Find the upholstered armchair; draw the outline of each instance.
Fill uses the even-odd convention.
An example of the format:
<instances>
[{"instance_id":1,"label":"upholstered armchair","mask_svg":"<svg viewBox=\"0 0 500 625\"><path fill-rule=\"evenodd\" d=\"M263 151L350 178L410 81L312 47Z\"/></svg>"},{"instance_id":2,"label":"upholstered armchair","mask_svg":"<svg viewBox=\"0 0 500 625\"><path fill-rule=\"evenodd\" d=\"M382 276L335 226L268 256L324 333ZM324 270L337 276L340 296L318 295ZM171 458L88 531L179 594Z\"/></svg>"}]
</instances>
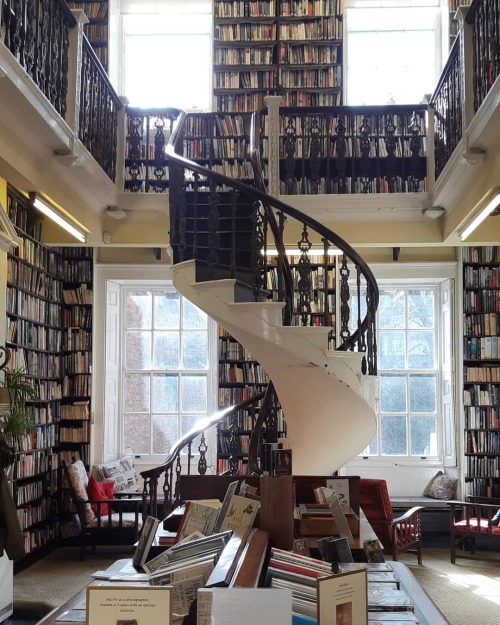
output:
<instances>
[{"instance_id":1,"label":"upholstered armchair","mask_svg":"<svg viewBox=\"0 0 500 625\"><path fill-rule=\"evenodd\" d=\"M422 506L413 507L401 516L394 518L387 487L386 481L379 479L360 479L359 505L382 545L384 549L384 553L392 556L393 560L398 560L400 554L404 552L416 553L418 564L422 564L421 517Z\"/></svg>"},{"instance_id":2,"label":"upholstered armchair","mask_svg":"<svg viewBox=\"0 0 500 625\"><path fill-rule=\"evenodd\" d=\"M450 509L450 551L451 563L455 564L456 558L476 560L482 560L481 549L476 552L476 546L497 549L500 541L500 527L499 523L500 499L477 497L470 497L468 501L449 501ZM492 561L499 562L500 558L489 558Z\"/></svg>"}]
</instances>

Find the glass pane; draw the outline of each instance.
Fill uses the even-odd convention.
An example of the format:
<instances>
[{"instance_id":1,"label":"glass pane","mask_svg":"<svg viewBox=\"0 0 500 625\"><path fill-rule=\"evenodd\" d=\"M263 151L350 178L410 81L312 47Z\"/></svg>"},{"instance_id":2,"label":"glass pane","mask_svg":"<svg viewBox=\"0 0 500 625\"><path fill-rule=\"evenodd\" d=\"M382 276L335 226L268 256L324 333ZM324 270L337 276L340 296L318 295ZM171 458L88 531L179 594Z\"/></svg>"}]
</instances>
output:
<instances>
[{"instance_id":1,"label":"glass pane","mask_svg":"<svg viewBox=\"0 0 500 625\"><path fill-rule=\"evenodd\" d=\"M396 291L381 291L378 311L379 319L379 327L383 329L397 329L405 327L405 295L403 290Z\"/></svg>"},{"instance_id":2,"label":"glass pane","mask_svg":"<svg viewBox=\"0 0 500 625\"><path fill-rule=\"evenodd\" d=\"M153 375L153 395L152 408L153 412L178 412L178 376L174 375Z\"/></svg>"},{"instance_id":3,"label":"glass pane","mask_svg":"<svg viewBox=\"0 0 500 625\"><path fill-rule=\"evenodd\" d=\"M410 419L410 450L411 455L428 456L437 455L437 445L436 418L433 416L415 416Z\"/></svg>"},{"instance_id":4,"label":"glass pane","mask_svg":"<svg viewBox=\"0 0 500 625\"><path fill-rule=\"evenodd\" d=\"M411 369L434 369L434 332L430 331L422 331L418 332L414 331L408 331L408 367Z\"/></svg>"},{"instance_id":5,"label":"glass pane","mask_svg":"<svg viewBox=\"0 0 500 625\"><path fill-rule=\"evenodd\" d=\"M207 409L207 378L204 376L185 376L182 378L181 395L181 410L183 413L190 412L204 413Z\"/></svg>"},{"instance_id":6,"label":"glass pane","mask_svg":"<svg viewBox=\"0 0 500 625\"><path fill-rule=\"evenodd\" d=\"M183 334L182 359L182 367L185 369L208 369L208 337L206 332L187 332Z\"/></svg>"},{"instance_id":7,"label":"glass pane","mask_svg":"<svg viewBox=\"0 0 500 625\"><path fill-rule=\"evenodd\" d=\"M180 295L176 292L164 292L162 293L155 293L154 303L155 309L155 329L179 329L180 325Z\"/></svg>"},{"instance_id":8,"label":"glass pane","mask_svg":"<svg viewBox=\"0 0 500 625\"><path fill-rule=\"evenodd\" d=\"M177 415L153 415L153 453L164 455L168 453L173 445L179 438L178 427L178 420Z\"/></svg>"},{"instance_id":9,"label":"glass pane","mask_svg":"<svg viewBox=\"0 0 500 625\"><path fill-rule=\"evenodd\" d=\"M137 374L126 374L124 377L124 412L135 412L150 411L150 379L149 375Z\"/></svg>"},{"instance_id":10,"label":"glass pane","mask_svg":"<svg viewBox=\"0 0 500 625\"><path fill-rule=\"evenodd\" d=\"M391 417L385 416L381 418L381 451L382 455L406 455L407 451L406 440L406 432L407 426L405 417Z\"/></svg>"},{"instance_id":11,"label":"glass pane","mask_svg":"<svg viewBox=\"0 0 500 625\"><path fill-rule=\"evenodd\" d=\"M351 332L357 331L358 325L358 302L357 293L351 291L350 304L350 312L349 325ZM366 289L361 289L360 294L360 299L359 306L360 304L359 316L362 321L366 316L367 310L366 293Z\"/></svg>"},{"instance_id":12,"label":"glass pane","mask_svg":"<svg viewBox=\"0 0 500 625\"><path fill-rule=\"evenodd\" d=\"M151 332L133 332L127 332L126 339L126 369L149 369L151 366Z\"/></svg>"},{"instance_id":13,"label":"glass pane","mask_svg":"<svg viewBox=\"0 0 500 625\"><path fill-rule=\"evenodd\" d=\"M180 366L180 337L178 332L155 332L154 341L155 339L154 352L154 368L159 369L178 370Z\"/></svg>"},{"instance_id":14,"label":"glass pane","mask_svg":"<svg viewBox=\"0 0 500 625\"><path fill-rule=\"evenodd\" d=\"M126 328L135 329L133 328L149 329L152 325L152 293L149 291L126 291Z\"/></svg>"},{"instance_id":15,"label":"glass pane","mask_svg":"<svg viewBox=\"0 0 500 625\"><path fill-rule=\"evenodd\" d=\"M208 322L208 318L207 314L202 311L188 300L184 298L183 301L183 325L184 329L206 329Z\"/></svg>"},{"instance_id":16,"label":"glass pane","mask_svg":"<svg viewBox=\"0 0 500 625\"><path fill-rule=\"evenodd\" d=\"M184 416L181 421L182 432L182 436L186 434L194 427L195 427L200 420L200 416ZM201 434L193 439L191 452L194 454L199 454L198 448L200 444L201 440ZM187 450L184 451L187 453Z\"/></svg>"},{"instance_id":17,"label":"glass pane","mask_svg":"<svg viewBox=\"0 0 500 625\"><path fill-rule=\"evenodd\" d=\"M135 415L126 415L124 419L124 445L126 449L130 449L133 454L151 454L151 439L149 415L147 414L137 414Z\"/></svg>"},{"instance_id":18,"label":"glass pane","mask_svg":"<svg viewBox=\"0 0 500 625\"><path fill-rule=\"evenodd\" d=\"M420 290L408 290L408 328L434 328L434 291L429 289L424 289Z\"/></svg>"},{"instance_id":19,"label":"glass pane","mask_svg":"<svg viewBox=\"0 0 500 625\"><path fill-rule=\"evenodd\" d=\"M378 453L378 445L377 434L375 434L371 442L370 443L363 451L360 455L362 456L377 455Z\"/></svg>"},{"instance_id":20,"label":"glass pane","mask_svg":"<svg viewBox=\"0 0 500 625\"><path fill-rule=\"evenodd\" d=\"M414 413L417 412L436 412L436 381L435 376L410 376L409 386L410 384L410 411Z\"/></svg>"},{"instance_id":21,"label":"glass pane","mask_svg":"<svg viewBox=\"0 0 500 625\"><path fill-rule=\"evenodd\" d=\"M379 334L379 370L403 369L405 366L405 332L395 332L381 331Z\"/></svg>"},{"instance_id":22,"label":"glass pane","mask_svg":"<svg viewBox=\"0 0 500 625\"><path fill-rule=\"evenodd\" d=\"M406 392L406 377L402 376L382 375L380 378L380 412L406 412L407 407Z\"/></svg>"}]
</instances>

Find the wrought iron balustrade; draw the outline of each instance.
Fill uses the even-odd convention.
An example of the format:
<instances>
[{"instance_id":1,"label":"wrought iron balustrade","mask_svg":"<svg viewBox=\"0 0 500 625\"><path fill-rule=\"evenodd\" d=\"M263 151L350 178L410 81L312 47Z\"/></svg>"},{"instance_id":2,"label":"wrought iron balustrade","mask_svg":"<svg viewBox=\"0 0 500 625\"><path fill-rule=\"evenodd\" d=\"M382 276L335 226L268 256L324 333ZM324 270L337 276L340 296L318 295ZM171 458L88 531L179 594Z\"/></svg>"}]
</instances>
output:
<instances>
[{"instance_id":1,"label":"wrought iron balustrade","mask_svg":"<svg viewBox=\"0 0 500 625\"><path fill-rule=\"evenodd\" d=\"M466 17L466 23L471 25L472 29L473 88L473 99L474 111L476 113L497 79L500 72L500 0L473 0Z\"/></svg>"}]
</instances>

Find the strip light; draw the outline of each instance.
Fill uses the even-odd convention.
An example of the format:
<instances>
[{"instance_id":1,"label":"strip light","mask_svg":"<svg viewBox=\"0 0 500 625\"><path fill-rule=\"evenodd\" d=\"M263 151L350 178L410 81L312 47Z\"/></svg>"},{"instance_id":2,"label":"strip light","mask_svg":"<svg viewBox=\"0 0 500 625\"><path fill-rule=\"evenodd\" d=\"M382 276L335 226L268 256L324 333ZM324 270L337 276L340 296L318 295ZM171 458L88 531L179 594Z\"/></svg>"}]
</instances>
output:
<instances>
[{"instance_id":1,"label":"strip light","mask_svg":"<svg viewBox=\"0 0 500 625\"><path fill-rule=\"evenodd\" d=\"M478 204L483 207L473 218L463 230L459 232L459 236L462 242L463 241L468 238L473 231L500 205L500 188L496 188L485 196Z\"/></svg>"},{"instance_id":2,"label":"strip light","mask_svg":"<svg viewBox=\"0 0 500 625\"><path fill-rule=\"evenodd\" d=\"M29 196L33 206L34 207L57 224L82 243L86 243L86 235L63 217L62 215L49 205L46 201L39 198L35 192L31 192Z\"/></svg>"}]
</instances>

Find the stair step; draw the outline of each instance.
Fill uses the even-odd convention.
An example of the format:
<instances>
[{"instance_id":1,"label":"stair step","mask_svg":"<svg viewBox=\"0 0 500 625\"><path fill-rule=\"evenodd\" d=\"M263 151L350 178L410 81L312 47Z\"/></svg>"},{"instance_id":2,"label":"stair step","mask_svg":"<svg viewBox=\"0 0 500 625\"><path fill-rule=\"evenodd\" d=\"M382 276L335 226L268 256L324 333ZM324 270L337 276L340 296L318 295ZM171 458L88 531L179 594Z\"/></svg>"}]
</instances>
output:
<instances>
[{"instance_id":1,"label":"stair step","mask_svg":"<svg viewBox=\"0 0 500 625\"><path fill-rule=\"evenodd\" d=\"M264 334L263 324L274 328L282 326L282 311L285 305L283 302L277 302L269 301L267 302L237 302L227 305L241 320L245 319L245 329L248 330L250 325L260 330ZM255 323L251 322L255 319Z\"/></svg>"},{"instance_id":2,"label":"stair step","mask_svg":"<svg viewBox=\"0 0 500 625\"><path fill-rule=\"evenodd\" d=\"M327 326L284 326L279 328L279 332L285 341L289 344L297 343L297 341L301 341L309 346L320 349L324 351L328 350L328 336L332 329Z\"/></svg>"}]
</instances>

